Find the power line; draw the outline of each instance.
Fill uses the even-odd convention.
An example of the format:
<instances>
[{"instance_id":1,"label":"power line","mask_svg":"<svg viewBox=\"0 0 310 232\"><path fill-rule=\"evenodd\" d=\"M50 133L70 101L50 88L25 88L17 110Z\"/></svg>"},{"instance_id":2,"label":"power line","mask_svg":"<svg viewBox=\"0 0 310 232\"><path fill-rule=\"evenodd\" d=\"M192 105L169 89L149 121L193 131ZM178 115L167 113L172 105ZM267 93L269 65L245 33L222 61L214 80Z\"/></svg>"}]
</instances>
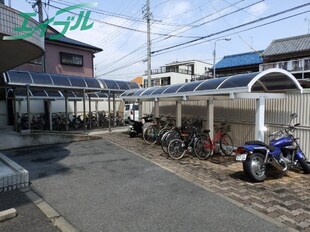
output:
<instances>
[{"instance_id":1,"label":"power line","mask_svg":"<svg viewBox=\"0 0 310 232\"><path fill-rule=\"evenodd\" d=\"M228 36L230 36L247 31L259 28L265 26L275 23L295 17L300 15L305 14L310 12L310 10L308 10L306 11L294 14L290 16L285 17L269 22L259 25L244 29L233 33L227 34L226 34L222 36L207 40L202 41L192 44L190 44L187 46L170 50L167 50L163 52L155 54L152 56L157 56L171 52L183 49L194 46L204 43L213 41L219 39L224 38Z\"/></svg>"},{"instance_id":2,"label":"power line","mask_svg":"<svg viewBox=\"0 0 310 232\"><path fill-rule=\"evenodd\" d=\"M282 11L268 16L255 20L233 27L217 32L210 34L206 36L182 43L171 46L161 49L152 52L152 54L167 50L177 47L185 45L199 41L207 38L221 34L229 31L237 29L241 27L247 26L252 24L255 23L278 16L279 15L287 13L307 6L310 5L310 3L306 3L301 5Z\"/></svg>"},{"instance_id":3,"label":"power line","mask_svg":"<svg viewBox=\"0 0 310 232\"><path fill-rule=\"evenodd\" d=\"M89 19L90 19L97 22L111 26L120 28L136 32L138 32L146 34L148 32L137 29L135 29L119 25L111 23L96 19L89 17ZM171 37L186 38L200 38L203 36L184 36L174 35L163 33L150 33L154 35L167 36ZM50 6L56 9L63 9L54 5L50 4L49 6ZM70 12L71 14L78 15L80 14L71 11L67 11ZM83 17L85 17L84 15Z\"/></svg>"}]
</instances>

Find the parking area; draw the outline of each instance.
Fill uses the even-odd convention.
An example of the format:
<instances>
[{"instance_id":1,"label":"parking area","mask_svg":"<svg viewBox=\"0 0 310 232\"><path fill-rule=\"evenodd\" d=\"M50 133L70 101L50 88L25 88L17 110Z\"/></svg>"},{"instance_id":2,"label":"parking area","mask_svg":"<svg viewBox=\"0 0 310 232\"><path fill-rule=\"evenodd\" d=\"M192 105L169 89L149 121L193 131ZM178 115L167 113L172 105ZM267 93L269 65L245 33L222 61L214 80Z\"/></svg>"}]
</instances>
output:
<instances>
[{"instance_id":1,"label":"parking area","mask_svg":"<svg viewBox=\"0 0 310 232\"><path fill-rule=\"evenodd\" d=\"M160 146L154 145L147 145L139 138L129 138L127 134L123 133L107 134L102 137L145 158L161 166L170 170L186 179L194 182L202 186L211 191L233 200L235 204L247 209L253 210L262 214L268 217L300 231L310 231L310 176L297 171L290 171L283 176L275 172L270 175L264 183L252 183L243 175L242 163L236 162L233 157L228 157L217 155L210 157L206 161L202 161L190 155L186 156L180 160L173 160L161 150Z\"/></svg>"},{"instance_id":2,"label":"parking area","mask_svg":"<svg viewBox=\"0 0 310 232\"><path fill-rule=\"evenodd\" d=\"M239 231L284 231L284 228L264 219L249 209L245 210L237 206L229 200L214 194L212 189L198 184L209 179L215 185L220 181L225 181L225 174L218 175L219 170L230 167L221 164L208 171L199 166L198 160L187 158L181 161L176 162L160 155L160 148L144 145L140 139L131 139L124 133L114 133L107 135L103 135L104 139L41 147L4 151L6 155L27 169L30 173L31 187L37 193L63 217L75 227L82 231ZM190 173L192 169L196 171L182 178L174 173ZM150 161L139 156L146 156ZM237 180L241 183L247 184L242 180ZM219 187L226 188L225 183ZM245 189L243 195L247 194ZM132 149L133 153L127 150ZM164 169L169 167L169 171Z\"/></svg>"}]
</instances>

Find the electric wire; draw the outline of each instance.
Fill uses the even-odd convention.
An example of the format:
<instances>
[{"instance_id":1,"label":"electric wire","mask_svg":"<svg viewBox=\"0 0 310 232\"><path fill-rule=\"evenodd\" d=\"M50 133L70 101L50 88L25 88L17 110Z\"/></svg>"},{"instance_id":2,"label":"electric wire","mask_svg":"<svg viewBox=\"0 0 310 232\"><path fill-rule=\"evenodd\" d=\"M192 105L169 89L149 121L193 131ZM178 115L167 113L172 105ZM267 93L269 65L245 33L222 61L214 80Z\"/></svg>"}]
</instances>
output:
<instances>
[{"instance_id":1,"label":"electric wire","mask_svg":"<svg viewBox=\"0 0 310 232\"><path fill-rule=\"evenodd\" d=\"M220 34L243 27L262 21L287 13L291 11L297 10L299 9L310 5L310 3L306 3L292 8L269 15L265 17L260 18L256 20L255 20L245 23L220 31L210 34L206 36L182 43L181 43L171 46L161 49L152 52L152 54L160 52L166 50L184 45L202 40Z\"/></svg>"}]
</instances>

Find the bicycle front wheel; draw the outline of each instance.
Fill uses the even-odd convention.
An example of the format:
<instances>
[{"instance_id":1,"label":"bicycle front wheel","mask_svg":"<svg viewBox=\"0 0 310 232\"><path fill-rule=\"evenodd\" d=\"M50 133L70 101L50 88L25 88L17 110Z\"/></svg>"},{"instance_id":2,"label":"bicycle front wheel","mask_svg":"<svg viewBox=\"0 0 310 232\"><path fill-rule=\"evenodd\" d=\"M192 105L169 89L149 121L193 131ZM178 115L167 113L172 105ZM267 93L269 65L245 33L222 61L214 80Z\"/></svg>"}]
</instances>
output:
<instances>
[{"instance_id":1,"label":"bicycle front wheel","mask_svg":"<svg viewBox=\"0 0 310 232\"><path fill-rule=\"evenodd\" d=\"M209 137L207 136L202 136L195 141L194 146L194 152L198 159L204 160L208 158L212 153L213 149L212 148L212 143Z\"/></svg>"},{"instance_id":2,"label":"bicycle front wheel","mask_svg":"<svg viewBox=\"0 0 310 232\"><path fill-rule=\"evenodd\" d=\"M157 141L158 144L162 144L161 143L163 137L166 133L166 132L170 131L170 129L164 128L163 128L159 131Z\"/></svg>"},{"instance_id":3,"label":"bicycle front wheel","mask_svg":"<svg viewBox=\"0 0 310 232\"><path fill-rule=\"evenodd\" d=\"M184 155L186 150L185 149L183 141L180 139L174 139L169 143L168 148L168 153L171 158L176 160L181 159Z\"/></svg>"},{"instance_id":4,"label":"bicycle front wheel","mask_svg":"<svg viewBox=\"0 0 310 232\"><path fill-rule=\"evenodd\" d=\"M234 147L233 146L233 142L231 137L227 134L223 134L220 139L220 148L225 155L228 156L232 155Z\"/></svg>"},{"instance_id":5,"label":"bicycle front wheel","mask_svg":"<svg viewBox=\"0 0 310 232\"><path fill-rule=\"evenodd\" d=\"M153 126L150 126L146 128L143 133L143 137L144 141L148 144L155 144L157 142L159 131L157 127Z\"/></svg>"},{"instance_id":6,"label":"bicycle front wheel","mask_svg":"<svg viewBox=\"0 0 310 232\"><path fill-rule=\"evenodd\" d=\"M169 144L173 139L180 138L179 133L176 131L173 130L166 132L162 138L161 141L161 147L163 151L167 154L168 154L168 146Z\"/></svg>"}]
</instances>

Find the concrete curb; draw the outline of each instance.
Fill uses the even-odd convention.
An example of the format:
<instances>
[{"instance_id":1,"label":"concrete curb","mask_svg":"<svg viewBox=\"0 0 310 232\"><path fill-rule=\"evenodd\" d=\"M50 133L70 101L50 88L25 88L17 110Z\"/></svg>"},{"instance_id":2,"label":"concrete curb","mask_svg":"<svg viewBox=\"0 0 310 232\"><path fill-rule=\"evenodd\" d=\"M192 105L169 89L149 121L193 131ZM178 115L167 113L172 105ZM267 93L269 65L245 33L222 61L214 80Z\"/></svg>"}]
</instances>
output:
<instances>
[{"instance_id":1,"label":"concrete curb","mask_svg":"<svg viewBox=\"0 0 310 232\"><path fill-rule=\"evenodd\" d=\"M25 169L4 155L5 154L0 153L0 164L1 162L12 170L12 171L13 172L2 175L0 173L0 192L14 189L18 188L22 188L28 186L29 182L29 172Z\"/></svg>"},{"instance_id":2,"label":"concrete curb","mask_svg":"<svg viewBox=\"0 0 310 232\"><path fill-rule=\"evenodd\" d=\"M50 205L38 194L31 188L27 187L20 190L25 193L29 200L33 202L47 217L52 223L53 225L63 232L76 232L80 231L76 228L69 222L59 213Z\"/></svg>"},{"instance_id":3,"label":"concrete curb","mask_svg":"<svg viewBox=\"0 0 310 232\"><path fill-rule=\"evenodd\" d=\"M293 232L297 232L299 231L286 225L261 213L257 211L252 208L245 205L228 197L221 193L213 189L207 187L195 181L184 176L180 173L178 173L151 160L143 156L138 153L133 151L114 142L105 138L102 138L105 140L116 146L125 150L137 156L154 164L180 177L185 180L190 182L203 189L210 192L215 194L215 195L224 199L235 205L240 208L241 208L254 215L264 220L274 224L280 228L284 229L286 231Z\"/></svg>"},{"instance_id":4,"label":"concrete curb","mask_svg":"<svg viewBox=\"0 0 310 232\"><path fill-rule=\"evenodd\" d=\"M5 210L0 212L0 222L4 222L5 221L13 218L16 217L17 213L16 209L12 208L11 209Z\"/></svg>"}]
</instances>

